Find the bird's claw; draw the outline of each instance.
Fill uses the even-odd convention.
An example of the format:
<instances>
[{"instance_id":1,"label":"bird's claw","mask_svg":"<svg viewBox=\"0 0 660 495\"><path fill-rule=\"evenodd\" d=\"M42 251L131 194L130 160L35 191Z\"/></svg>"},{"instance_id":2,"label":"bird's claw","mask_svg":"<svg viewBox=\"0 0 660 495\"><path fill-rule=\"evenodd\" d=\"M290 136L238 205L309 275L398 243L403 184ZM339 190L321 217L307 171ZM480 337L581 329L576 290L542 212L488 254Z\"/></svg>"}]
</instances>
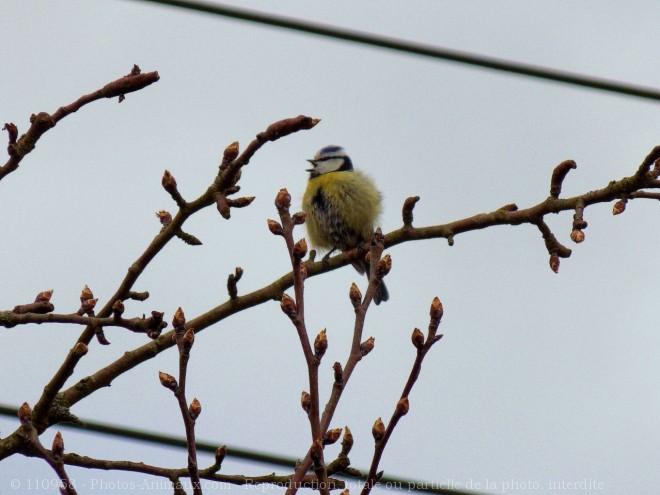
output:
<instances>
[{"instance_id":1,"label":"bird's claw","mask_svg":"<svg viewBox=\"0 0 660 495\"><path fill-rule=\"evenodd\" d=\"M333 248L332 250L325 254L321 260L323 265L324 269L327 269L329 266L329 259L334 252L338 248Z\"/></svg>"}]
</instances>

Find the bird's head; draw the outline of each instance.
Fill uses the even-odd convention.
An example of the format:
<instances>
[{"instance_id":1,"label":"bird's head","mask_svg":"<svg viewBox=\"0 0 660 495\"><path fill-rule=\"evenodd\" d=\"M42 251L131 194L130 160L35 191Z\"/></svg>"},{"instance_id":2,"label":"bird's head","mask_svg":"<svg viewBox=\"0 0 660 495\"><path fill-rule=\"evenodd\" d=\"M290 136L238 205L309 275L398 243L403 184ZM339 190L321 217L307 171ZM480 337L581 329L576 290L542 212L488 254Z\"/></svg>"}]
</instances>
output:
<instances>
[{"instance_id":1,"label":"bird's head","mask_svg":"<svg viewBox=\"0 0 660 495\"><path fill-rule=\"evenodd\" d=\"M326 173L341 171L353 171L353 166L350 158L346 153L344 149L340 146L330 145L319 150L312 159L307 159L314 167L306 170L310 173L310 179Z\"/></svg>"}]
</instances>

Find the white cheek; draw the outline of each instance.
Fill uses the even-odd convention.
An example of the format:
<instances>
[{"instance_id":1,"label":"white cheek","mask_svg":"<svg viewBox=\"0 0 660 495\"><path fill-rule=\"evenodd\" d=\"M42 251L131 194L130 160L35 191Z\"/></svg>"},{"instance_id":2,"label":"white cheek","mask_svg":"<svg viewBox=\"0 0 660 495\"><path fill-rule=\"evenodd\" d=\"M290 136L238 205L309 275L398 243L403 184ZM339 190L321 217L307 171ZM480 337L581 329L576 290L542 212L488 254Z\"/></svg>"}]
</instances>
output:
<instances>
[{"instance_id":1,"label":"white cheek","mask_svg":"<svg viewBox=\"0 0 660 495\"><path fill-rule=\"evenodd\" d=\"M336 171L341 167L343 163L343 159L331 159L324 161L320 162L316 168L316 171L320 174Z\"/></svg>"}]
</instances>

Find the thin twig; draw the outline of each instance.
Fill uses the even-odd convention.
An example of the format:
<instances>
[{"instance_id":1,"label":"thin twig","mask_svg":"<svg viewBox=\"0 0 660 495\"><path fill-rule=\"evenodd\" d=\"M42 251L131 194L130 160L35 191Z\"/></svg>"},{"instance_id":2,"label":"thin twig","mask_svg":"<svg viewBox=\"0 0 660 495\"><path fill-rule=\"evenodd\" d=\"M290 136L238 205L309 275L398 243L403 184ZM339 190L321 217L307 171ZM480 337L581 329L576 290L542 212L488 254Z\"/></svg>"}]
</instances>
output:
<instances>
[{"instance_id":1,"label":"thin twig","mask_svg":"<svg viewBox=\"0 0 660 495\"><path fill-rule=\"evenodd\" d=\"M320 428L322 432L326 432L330 425L333 416L343 392L357 364L373 347L373 339L369 340L368 348L364 346L363 333L367 311L372 301L379 283L377 266L379 265L384 247L382 235L379 228L373 236L369 252L371 277L364 300L355 285L351 289L349 295L354 304L355 316L353 338L349 356L343 368L337 362L335 366L336 375L334 384L329 398L322 414ZM317 463L313 453L314 444L305 457L297 466L291 484L285 494L292 495L297 492L300 482L313 463Z\"/></svg>"},{"instance_id":2,"label":"thin twig","mask_svg":"<svg viewBox=\"0 0 660 495\"><path fill-rule=\"evenodd\" d=\"M168 325L162 321L162 313L157 312L153 312L151 316L147 318L143 317L136 317L128 319L120 318L115 318L114 316L104 317L97 317L84 316L77 314L58 314L54 313L46 314L31 313L17 314L11 311L0 311L0 327L11 328L18 325L53 323L83 325L95 326L99 328L106 327L117 327L124 328L136 333L143 333L148 334L152 338L156 338L160 335L160 331Z\"/></svg>"},{"instance_id":3,"label":"thin twig","mask_svg":"<svg viewBox=\"0 0 660 495\"><path fill-rule=\"evenodd\" d=\"M186 329L184 312L179 307L173 318L173 325L176 343L179 351L179 378L177 383L170 375L160 372L161 384L173 391L178 403L185 428L188 453L188 470L193 486L193 495L202 495L202 491L197 460L195 433L195 422L201 411L201 406L198 400L194 398L189 407L186 397L187 369L190 356L190 351L194 343L194 330L191 326Z\"/></svg>"},{"instance_id":4,"label":"thin twig","mask_svg":"<svg viewBox=\"0 0 660 495\"><path fill-rule=\"evenodd\" d=\"M141 473L168 479L177 478L188 478L190 474L187 468L166 468L133 461L98 459L73 453L63 455L63 461L65 465L110 471L111 470ZM217 466L213 465L198 471L201 479L241 486L248 486L266 484L285 487L290 481L290 475L277 475L273 474L254 476L217 474ZM318 482L315 475L308 474L302 482L302 488L313 488L317 486ZM335 490L345 488L345 481L329 478L330 489ZM36 452L26 452L27 457L37 456Z\"/></svg>"},{"instance_id":5,"label":"thin twig","mask_svg":"<svg viewBox=\"0 0 660 495\"><path fill-rule=\"evenodd\" d=\"M53 469L59 478L61 485L60 492L64 495L77 495L74 485L65 470L63 460L64 443L60 432L58 431L55 436L52 450L46 449L41 443L37 429L32 422L33 416L28 404L24 403L19 409L18 414L21 423L20 434L24 442L24 452L28 455L33 455L44 459Z\"/></svg>"},{"instance_id":6,"label":"thin twig","mask_svg":"<svg viewBox=\"0 0 660 495\"><path fill-rule=\"evenodd\" d=\"M415 383L419 376L424 358L431 348L443 336L436 333L443 315L443 308L440 300L436 297L431 305L429 326L425 342L422 333L417 329L413 330L412 341L417 350L417 354L408 379L390 420L384 432L375 432L375 448L371 466L362 491L362 495L368 495L378 480L382 477L382 473L378 474L377 470L385 448L396 426L401 418L406 415L409 409L409 396Z\"/></svg>"},{"instance_id":7,"label":"thin twig","mask_svg":"<svg viewBox=\"0 0 660 495\"><path fill-rule=\"evenodd\" d=\"M61 107L53 115L43 112L31 116L31 125L27 132L15 141L15 136L18 132L15 125L11 124L5 125L10 134L10 143L8 149L10 157L6 163L0 167L0 180L17 169L23 158L35 148L37 142L43 134L53 127L63 118L77 111L85 105L102 98L108 98L119 97L123 99L124 94L140 90L159 80L158 72L152 72L141 74L138 67L134 66L130 74L122 77L89 94L82 96L72 103Z\"/></svg>"},{"instance_id":8,"label":"thin twig","mask_svg":"<svg viewBox=\"0 0 660 495\"><path fill-rule=\"evenodd\" d=\"M322 495L329 495L327 471L325 465L322 438L323 432L320 424L318 371L322 356L327 346L327 340L324 332L323 337L325 342L322 352L319 352L321 339L317 338L313 352L305 322L304 303L304 288L305 268L302 260L307 253L307 245L305 239L294 242L293 233L294 228L298 223L290 214L291 197L286 189L281 189L277 195L275 202L281 222L281 231L276 228L276 232L280 232L285 241L290 258L292 269L294 288L295 301L291 301L289 296L284 295L282 301L282 309L289 316L297 331L307 366L309 390L308 399L304 408L307 413L311 431L311 443L310 452L314 453L314 460L315 472L319 482L319 490ZM301 477L293 482L298 483L303 479Z\"/></svg>"}]
</instances>

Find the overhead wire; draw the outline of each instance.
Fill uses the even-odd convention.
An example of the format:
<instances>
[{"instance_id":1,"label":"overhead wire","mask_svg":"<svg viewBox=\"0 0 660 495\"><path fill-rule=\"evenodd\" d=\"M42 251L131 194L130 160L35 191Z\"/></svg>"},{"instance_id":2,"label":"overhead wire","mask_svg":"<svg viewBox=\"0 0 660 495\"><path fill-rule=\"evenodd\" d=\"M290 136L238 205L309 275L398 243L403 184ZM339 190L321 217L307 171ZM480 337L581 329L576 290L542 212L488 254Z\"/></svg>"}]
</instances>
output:
<instances>
[{"instance_id":1,"label":"overhead wire","mask_svg":"<svg viewBox=\"0 0 660 495\"><path fill-rule=\"evenodd\" d=\"M69 428L86 433L98 433L120 438L180 449L187 449L187 442L185 438L100 422L85 419L81 419L81 425L70 423L60 423L57 427ZM440 495L479 495L479 494L449 487L449 483L428 482L384 475L379 481L379 487ZM226 458L246 461L291 469L299 461L294 458L231 446L227 450ZM197 440L195 444L197 451L214 454L219 445ZM17 418L18 407L0 403L0 416ZM337 475L345 478L349 477L339 474Z\"/></svg>"},{"instance_id":2,"label":"overhead wire","mask_svg":"<svg viewBox=\"0 0 660 495\"><path fill-rule=\"evenodd\" d=\"M428 57L487 69L556 82L656 101L660 101L660 89L549 68L435 46L362 32L354 30L241 8L232 7L224 4L190 0L132 0L158 4L266 25L380 48L388 50Z\"/></svg>"}]
</instances>

